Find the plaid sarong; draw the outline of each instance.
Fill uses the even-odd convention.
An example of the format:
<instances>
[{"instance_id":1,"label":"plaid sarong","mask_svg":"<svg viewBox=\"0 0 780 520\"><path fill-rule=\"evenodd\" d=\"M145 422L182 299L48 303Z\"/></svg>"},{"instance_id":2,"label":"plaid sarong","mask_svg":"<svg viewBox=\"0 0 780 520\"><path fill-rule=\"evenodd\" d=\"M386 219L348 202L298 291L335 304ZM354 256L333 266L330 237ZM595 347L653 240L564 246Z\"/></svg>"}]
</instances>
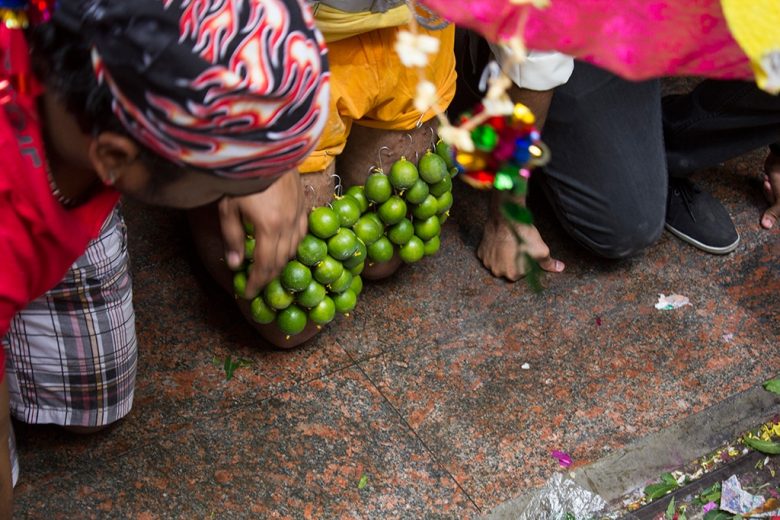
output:
<instances>
[{"instance_id":1,"label":"plaid sarong","mask_svg":"<svg viewBox=\"0 0 780 520\"><path fill-rule=\"evenodd\" d=\"M6 355L6 377L9 385L11 414L18 420L34 424L50 423L59 425L91 427L108 425L127 415L132 407L137 361L137 347L125 224L117 207L104 223L99 237L90 242L87 250L71 267L60 284L36 300L16 315L3 342Z\"/></svg>"}]
</instances>

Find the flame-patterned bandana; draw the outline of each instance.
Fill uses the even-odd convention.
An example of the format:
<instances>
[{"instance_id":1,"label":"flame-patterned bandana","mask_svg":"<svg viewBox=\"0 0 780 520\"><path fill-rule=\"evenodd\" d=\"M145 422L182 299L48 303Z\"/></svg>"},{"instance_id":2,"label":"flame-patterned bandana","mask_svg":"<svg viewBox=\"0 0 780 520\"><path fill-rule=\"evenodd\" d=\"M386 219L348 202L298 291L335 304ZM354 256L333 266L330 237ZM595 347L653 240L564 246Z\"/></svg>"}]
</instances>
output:
<instances>
[{"instance_id":1,"label":"flame-patterned bandana","mask_svg":"<svg viewBox=\"0 0 780 520\"><path fill-rule=\"evenodd\" d=\"M87 38L92 47L93 64L98 80L106 83L114 96L113 111L133 137L144 145L173 162L235 179L277 176L298 166L315 147L328 117L329 77L325 45L303 0L60 0L54 21Z\"/></svg>"}]
</instances>

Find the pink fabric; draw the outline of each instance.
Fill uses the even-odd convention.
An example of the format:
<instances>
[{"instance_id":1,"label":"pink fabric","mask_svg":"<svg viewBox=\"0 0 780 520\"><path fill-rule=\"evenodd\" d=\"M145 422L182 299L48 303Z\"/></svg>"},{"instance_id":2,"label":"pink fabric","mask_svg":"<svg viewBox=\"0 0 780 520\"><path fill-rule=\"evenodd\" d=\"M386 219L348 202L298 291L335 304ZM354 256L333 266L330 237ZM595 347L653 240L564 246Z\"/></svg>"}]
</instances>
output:
<instances>
[{"instance_id":1,"label":"pink fabric","mask_svg":"<svg viewBox=\"0 0 780 520\"><path fill-rule=\"evenodd\" d=\"M476 30L492 41L509 38L516 35L522 23L522 10L529 10L528 21L524 32L527 48L539 50L556 50L596 64L629 79L638 79L674 75L691 75L735 79L749 79L753 77L748 60L730 33L718 0L551 0L549 7L540 10L524 5L513 5L506 0L420 0L455 23Z\"/></svg>"}]
</instances>

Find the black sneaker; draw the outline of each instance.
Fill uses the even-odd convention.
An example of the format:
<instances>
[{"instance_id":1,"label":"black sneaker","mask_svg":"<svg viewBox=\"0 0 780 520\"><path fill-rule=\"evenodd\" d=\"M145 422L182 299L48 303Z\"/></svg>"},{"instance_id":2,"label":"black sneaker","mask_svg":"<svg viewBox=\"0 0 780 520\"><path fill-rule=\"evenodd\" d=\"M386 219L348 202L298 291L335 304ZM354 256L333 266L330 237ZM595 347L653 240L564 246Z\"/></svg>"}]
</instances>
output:
<instances>
[{"instance_id":1,"label":"black sneaker","mask_svg":"<svg viewBox=\"0 0 780 520\"><path fill-rule=\"evenodd\" d=\"M738 245L740 238L728 213L721 203L708 193L701 190L689 180L670 178L667 200L666 229L682 240L704 251L715 254L725 254L733 251Z\"/></svg>"}]
</instances>

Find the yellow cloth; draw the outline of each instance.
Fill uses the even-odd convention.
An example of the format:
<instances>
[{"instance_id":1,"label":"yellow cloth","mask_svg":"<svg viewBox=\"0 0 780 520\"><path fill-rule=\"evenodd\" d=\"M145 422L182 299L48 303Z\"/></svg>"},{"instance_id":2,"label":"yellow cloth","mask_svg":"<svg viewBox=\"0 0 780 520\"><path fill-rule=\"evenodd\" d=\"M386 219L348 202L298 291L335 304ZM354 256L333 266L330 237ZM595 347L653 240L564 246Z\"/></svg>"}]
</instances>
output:
<instances>
[{"instance_id":1,"label":"yellow cloth","mask_svg":"<svg viewBox=\"0 0 780 520\"><path fill-rule=\"evenodd\" d=\"M413 105L418 78L416 69L407 68L400 61L394 49L397 33L406 27L394 27L375 30L328 44L331 75L331 93L330 112L323 135L316 149L299 169L303 173L310 173L324 170L344 148L353 123L368 127L391 130L411 130L420 122L424 122L434 117L435 113L432 109L422 115ZM438 31L422 31L440 40L439 52L432 57L426 69L426 77L437 86L438 106L440 110L446 109L454 97L456 80L454 46L455 28L451 25L445 29Z\"/></svg>"},{"instance_id":2,"label":"yellow cloth","mask_svg":"<svg viewBox=\"0 0 780 520\"><path fill-rule=\"evenodd\" d=\"M323 35L327 43L338 41L377 29L395 27L408 24L411 18L411 13L406 5L399 6L383 13L374 13L370 12L354 13L342 11L323 4L317 4L315 12L315 18L317 27Z\"/></svg>"},{"instance_id":3,"label":"yellow cloth","mask_svg":"<svg viewBox=\"0 0 780 520\"><path fill-rule=\"evenodd\" d=\"M759 87L771 93L776 94L780 92L780 0L721 0L722 8L731 32L742 49L749 58Z\"/></svg>"}]
</instances>

